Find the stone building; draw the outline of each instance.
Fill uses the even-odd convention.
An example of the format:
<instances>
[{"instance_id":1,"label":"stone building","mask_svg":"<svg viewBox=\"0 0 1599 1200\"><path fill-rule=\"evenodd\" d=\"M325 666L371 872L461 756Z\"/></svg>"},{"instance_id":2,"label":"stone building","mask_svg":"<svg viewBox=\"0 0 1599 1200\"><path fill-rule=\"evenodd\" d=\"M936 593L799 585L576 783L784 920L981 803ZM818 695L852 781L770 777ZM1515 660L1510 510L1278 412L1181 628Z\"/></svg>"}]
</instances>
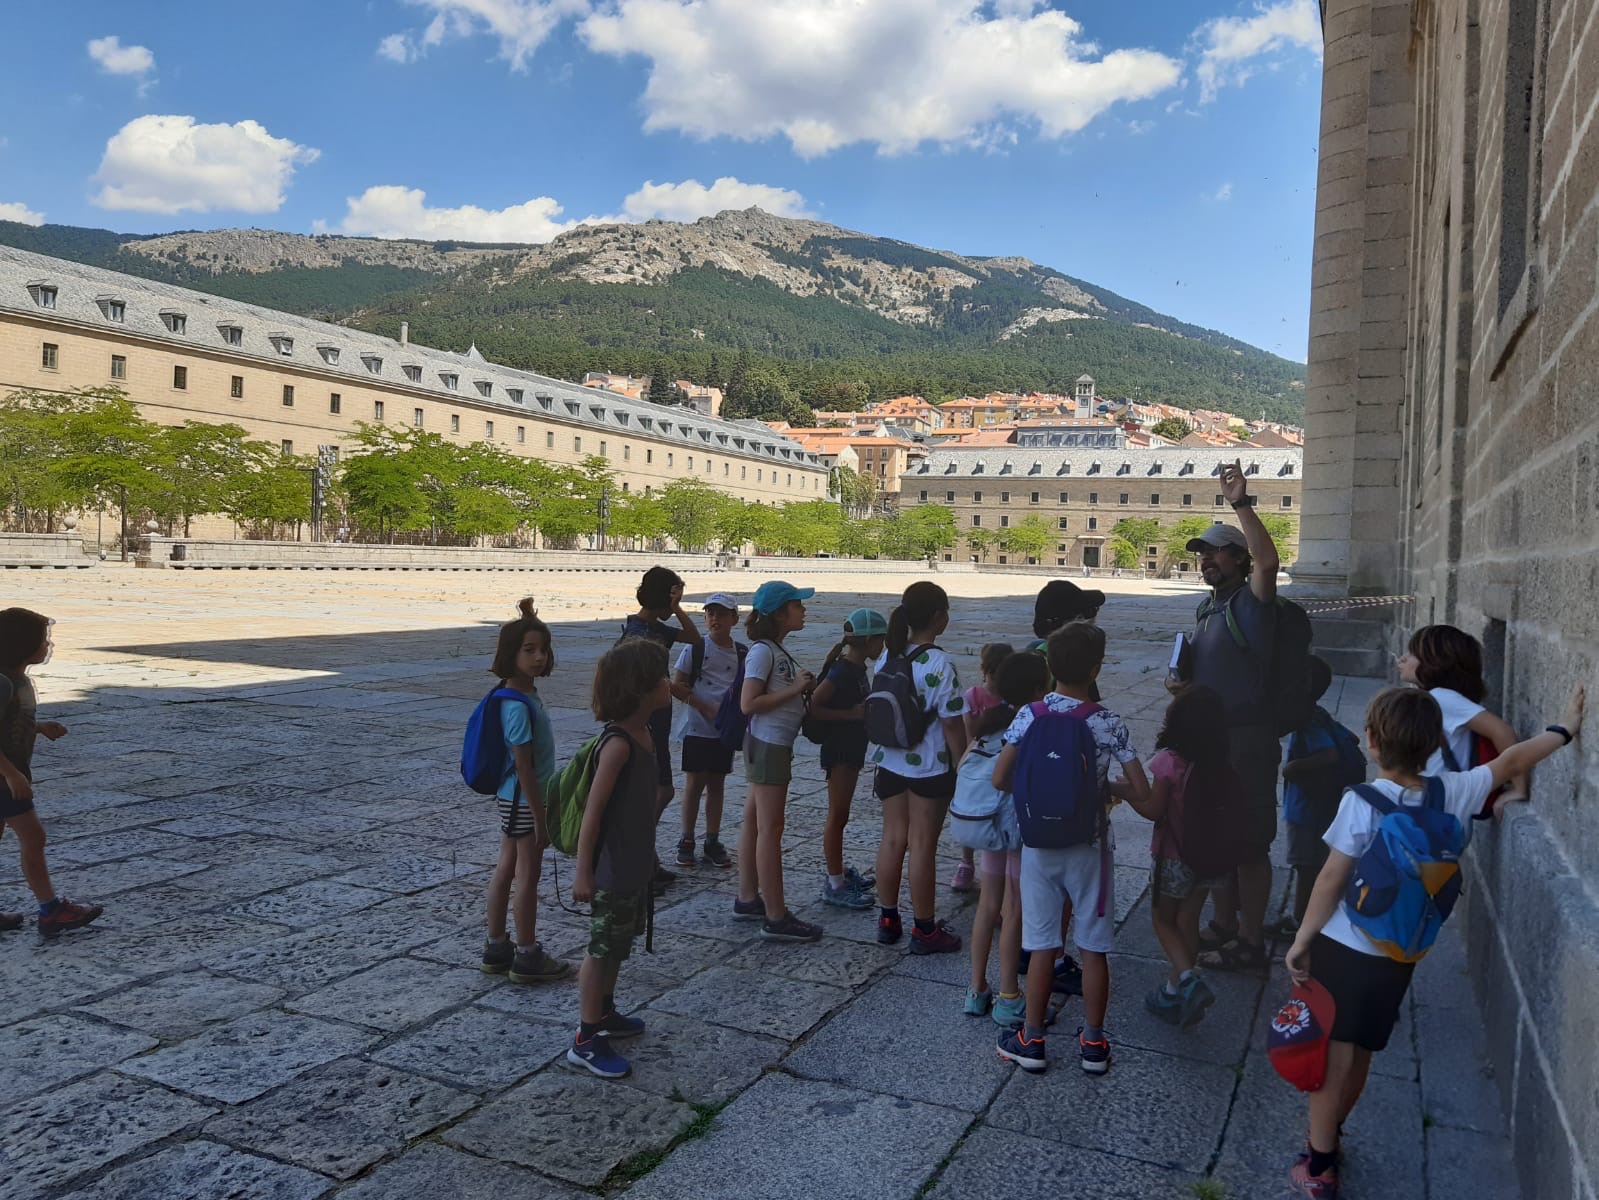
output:
<instances>
[{"instance_id":1,"label":"stone building","mask_svg":"<svg viewBox=\"0 0 1599 1200\"><path fill-rule=\"evenodd\" d=\"M926 460L901 482L904 504L933 503L952 507L961 542L944 556L947 562L967 556L1008 565L1013 556L970 541L971 530L1005 530L1031 517L1041 518L1056 535L1055 543L1037 560L1043 565L1071 569L1112 567L1104 548L1117 522L1125 518L1153 518L1168 526L1183 518L1202 517L1217 522L1230 515L1216 482L1221 465L1241 458L1258 511L1298 516L1303 454L1297 449L1254 449L1238 455L1214 450L1006 448L935 447ZM1163 574L1169 566L1163 544L1141 545L1143 569ZM1293 542L1278 549L1284 563L1292 560L1297 546ZM1178 574L1191 569L1186 561L1175 564Z\"/></svg>"},{"instance_id":2,"label":"stone building","mask_svg":"<svg viewBox=\"0 0 1599 1200\"><path fill-rule=\"evenodd\" d=\"M397 340L8 247L0 247L0 394L25 388L60 392L108 384L123 388L146 418L164 424L231 422L288 453L312 454L324 446L348 449L360 422L406 425L433 431L451 441L480 441L552 464L579 464L591 455L607 459L623 492L659 490L677 478L694 477L738 498L776 504L827 497L828 471L813 452L763 426L710 418L685 407L661 407L591 386L582 386L487 362L475 350L457 354ZM229 536L232 524L219 519L197 529L196 536Z\"/></svg>"},{"instance_id":3,"label":"stone building","mask_svg":"<svg viewBox=\"0 0 1599 1200\"><path fill-rule=\"evenodd\" d=\"M1414 625L1447 621L1477 636L1484 645L1488 704L1526 735L1557 719L1571 686L1584 680L1598 701L1599 605L1599 296L1599 7L1590 0L1324 0L1325 55L1309 357L1303 535L1294 579L1313 594L1415 597L1414 604L1320 624L1322 637L1347 651L1346 664L1382 674ZM1488 1016L1488 1050L1525 1196L1593 1199L1599 1192L1599 842L1593 752L1580 744L1538 768L1531 802L1473 838L1466 910L1472 979ZM1442 1049L1434 1087L1452 1088L1447 1072L1473 1070L1473 1056ZM1450 1154L1444 1131L1428 1131L1428 1155Z\"/></svg>"}]
</instances>

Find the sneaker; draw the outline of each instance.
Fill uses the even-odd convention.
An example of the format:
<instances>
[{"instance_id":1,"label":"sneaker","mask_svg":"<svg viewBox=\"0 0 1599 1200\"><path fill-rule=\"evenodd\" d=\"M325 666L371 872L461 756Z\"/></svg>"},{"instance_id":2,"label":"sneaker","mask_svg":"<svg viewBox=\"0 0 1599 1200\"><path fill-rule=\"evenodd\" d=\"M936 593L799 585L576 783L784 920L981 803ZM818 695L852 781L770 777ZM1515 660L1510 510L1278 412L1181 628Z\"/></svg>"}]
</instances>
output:
<instances>
[{"instance_id":1,"label":"sneaker","mask_svg":"<svg viewBox=\"0 0 1599 1200\"><path fill-rule=\"evenodd\" d=\"M846 867L845 875L846 879L854 882L864 891L875 892L875 871L871 874L863 874L853 867Z\"/></svg>"},{"instance_id":2,"label":"sneaker","mask_svg":"<svg viewBox=\"0 0 1599 1200\"><path fill-rule=\"evenodd\" d=\"M967 1015L980 1017L988 1014L994 1002L993 994L989 991L977 992L968 989L964 1005L963 1012Z\"/></svg>"},{"instance_id":3,"label":"sneaker","mask_svg":"<svg viewBox=\"0 0 1599 1200\"><path fill-rule=\"evenodd\" d=\"M851 878L847 873L844 882L836 887L825 876L821 896L824 902L835 906L858 910L868 909L875 906L875 897L862 888L858 878Z\"/></svg>"},{"instance_id":4,"label":"sneaker","mask_svg":"<svg viewBox=\"0 0 1599 1200\"><path fill-rule=\"evenodd\" d=\"M1056 964L1053 974L1052 992L1067 996L1083 994L1082 979L1082 971L1077 961L1067 954Z\"/></svg>"},{"instance_id":5,"label":"sneaker","mask_svg":"<svg viewBox=\"0 0 1599 1200\"><path fill-rule=\"evenodd\" d=\"M924 933L918 928L913 926L909 950L912 954L923 955L954 952L960 950L962 943L961 938L949 931L944 922L938 921L930 932Z\"/></svg>"},{"instance_id":6,"label":"sneaker","mask_svg":"<svg viewBox=\"0 0 1599 1200\"><path fill-rule=\"evenodd\" d=\"M877 943L886 945L897 944L901 938L903 930L901 917L895 916L885 916L880 914L877 927Z\"/></svg>"},{"instance_id":7,"label":"sneaker","mask_svg":"<svg viewBox=\"0 0 1599 1200\"><path fill-rule=\"evenodd\" d=\"M707 837L704 842L702 853L702 858L705 863L720 868L728 868L733 865L733 861L724 845L717 839Z\"/></svg>"},{"instance_id":8,"label":"sneaker","mask_svg":"<svg viewBox=\"0 0 1599 1200\"><path fill-rule=\"evenodd\" d=\"M103 907L78 904L59 896L48 913L38 916L38 928L41 935L53 935L88 925L103 913Z\"/></svg>"},{"instance_id":9,"label":"sneaker","mask_svg":"<svg viewBox=\"0 0 1599 1200\"><path fill-rule=\"evenodd\" d=\"M1308 1152L1302 1152L1297 1158L1290 1171L1290 1188L1293 1193L1317 1200L1336 1200L1338 1193L1338 1172L1335 1164L1320 1176L1310 1174L1309 1165L1310 1157Z\"/></svg>"},{"instance_id":10,"label":"sneaker","mask_svg":"<svg viewBox=\"0 0 1599 1200\"><path fill-rule=\"evenodd\" d=\"M1019 994L1011 998L997 996L994 1000L990 1015L993 1021L1004 1029L1021 1030L1025 1023L1026 1003L1025 996Z\"/></svg>"},{"instance_id":11,"label":"sneaker","mask_svg":"<svg viewBox=\"0 0 1599 1200\"><path fill-rule=\"evenodd\" d=\"M1045 1038L1028 1040L1023 1030L1007 1030L998 1035L997 1052L1000 1058L1013 1062L1025 1070L1032 1072L1042 1072L1047 1066Z\"/></svg>"},{"instance_id":12,"label":"sneaker","mask_svg":"<svg viewBox=\"0 0 1599 1200\"><path fill-rule=\"evenodd\" d=\"M1154 989L1146 995L1144 1004L1147 1011L1169 1025L1178 1026L1182 1024L1185 1013L1185 1004L1181 993L1169 993L1163 985Z\"/></svg>"},{"instance_id":13,"label":"sneaker","mask_svg":"<svg viewBox=\"0 0 1599 1200\"><path fill-rule=\"evenodd\" d=\"M1083 1036L1082 1029L1079 1027L1078 1034L1081 1067L1085 1073L1101 1075L1107 1072L1110 1064L1110 1048L1107 1039L1094 1042L1087 1041Z\"/></svg>"},{"instance_id":14,"label":"sneaker","mask_svg":"<svg viewBox=\"0 0 1599 1200\"><path fill-rule=\"evenodd\" d=\"M0 913L0 932L6 932L18 930L23 926L25 918L22 913Z\"/></svg>"},{"instance_id":15,"label":"sneaker","mask_svg":"<svg viewBox=\"0 0 1599 1200\"><path fill-rule=\"evenodd\" d=\"M639 1036L645 1032L645 1023L642 1019L623 1015L613 1009L601 1019L596 1033L597 1037L614 1040Z\"/></svg>"},{"instance_id":16,"label":"sneaker","mask_svg":"<svg viewBox=\"0 0 1599 1200\"><path fill-rule=\"evenodd\" d=\"M501 941L485 940L480 968L483 973L494 974L503 974L509 969L516 954L514 944L508 939Z\"/></svg>"},{"instance_id":17,"label":"sneaker","mask_svg":"<svg viewBox=\"0 0 1599 1200\"><path fill-rule=\"evenodd\" d=\"M692 868L698 865L695 853L696 842L691 838L680 839L678 843L675 862L678 866Z\"/></svg>"},{"instance_id":18,"label":"sneaker","mask_svg":"<svg viewBox=\"0 0 1599 1200\"><path fill-rule=\"evenodd\" d=\"M733 905L733 912L735 919L759 919L764 920L766 916L766 910L763 898L757 896L754 900L746 901L735 898Z\"/></svg>"},{"instance_id":19,"label":"sneaker","mask_svg":"<svg viewBox=\"0 0 1599 1200\"><path fill-rule=\"evenodd\" d=\"M593 1036L586 1043L579 1034L567 1052L566 1059L569 1064L584 1068L601 1078L618 1079L630 1075L631 1067L628 1061L612 1049L607 1038Z\"/></svg>"},{"instance_id":20,"label":"sneaker","mask_svg":"<svg viewBox=\"0 0 1599 1200\"><path fill-rule=\"evenodd\" d=\"M821 926L803 921L796 917L790 912L786 912L776 920L768 919L763 924L760 936L765 940L783 942L817 941L823 936L823 930Z\"/></svg>"},{"instance_id":21,"label":"sneaker","mask_svg":"<svg viewBox=\"0 0 1599 1200\"><path fill-rule=\"evenodd\" d=\"M657 861L652 881L652 886L657 889L663 889L677 881L678 875Z\"/></svg>"},{"instance_id":22,"label":"sneaker","mask_svg":"<svg viewBox=\"0 0 1599 1200\"><path fill-rule=\"evenodd\" d=\"M951 890L960 893L968 892L973 889L975 875L973 865L963 862L956 867L949 886Z\"/></svg>"},{"instance_id":23,"label":"sneaker","mask_svg":"<svg viewBox=\"0 0 1599 1200\"><path fill-rule=\"evenodd\" d=\"M1216 995L1202 977L1196 974L1182 984L1179 992L1182 1005L1182 1013L1181 1026L1188 1027L1203 1019L1207 1009L1215 1003Z\"/></svg>"},{"instance_id":24,"label":"sneaker","mask_svg":"<svg viewBox=\"0 0 1599 1200\"><path fill-rule=\"evenodd\" d=\"M528 952L517 951L510 966L508 977L512 982L520 984L533 984L554 981L564 977L571 971L571 963L553 958L541 946L536 945Z\"/></svg>"}]
</instances>

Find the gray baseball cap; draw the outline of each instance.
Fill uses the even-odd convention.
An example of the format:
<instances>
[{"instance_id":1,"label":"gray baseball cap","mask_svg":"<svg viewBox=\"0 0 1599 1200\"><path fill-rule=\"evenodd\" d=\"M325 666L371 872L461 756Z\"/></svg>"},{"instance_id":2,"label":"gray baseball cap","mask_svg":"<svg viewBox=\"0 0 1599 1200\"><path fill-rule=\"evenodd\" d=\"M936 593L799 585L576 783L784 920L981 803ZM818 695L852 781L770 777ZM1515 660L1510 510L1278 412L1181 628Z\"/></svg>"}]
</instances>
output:
<instances>
[{"instance_id":1,"label":"gray baseball cap","mask_svg":"<svg viewBox=\"0 0 1599 1200\"><path fill-rule=\"evenodd\" d=\"M1248 542L1242 530L1237 527L1218 522L1212 525L1202 534L1188 541L1185 548L1190 552L1199 553L1224 547L1231 547L1248 552Z\"/></svg>"}]
</instances>

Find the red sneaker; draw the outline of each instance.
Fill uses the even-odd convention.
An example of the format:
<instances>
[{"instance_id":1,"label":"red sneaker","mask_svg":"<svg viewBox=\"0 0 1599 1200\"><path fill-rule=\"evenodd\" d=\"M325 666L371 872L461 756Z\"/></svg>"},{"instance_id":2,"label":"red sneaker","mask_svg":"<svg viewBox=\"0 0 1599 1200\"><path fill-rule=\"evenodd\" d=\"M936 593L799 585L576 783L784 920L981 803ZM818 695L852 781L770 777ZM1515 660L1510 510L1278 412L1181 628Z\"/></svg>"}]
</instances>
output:
<instances>
[{"instance_id":1,"label":"red sneaker","mask_svg":"<svg viewBox=\"0 0 1599 1200\"><path fill-rule=\"evenodd\" d=\"M955 952L961 949L962 943L960 937L950 932L944 923L941 921L936 923L931 931L925 934L918 928L913 927L909 949L912 954L924 955Z\"/></svg>"},{"instance_id":2,"label":"red sneaker","mask_svg":"<svg viewBox=\"0 0 1599 1200\"><path fill-rule=\"evenodd\" d=\"M1296 1194L1316 1200L1336 1200L1338 1193L1338 1176L1336 1164L1321 1175L1311 1175L1309 1168L1309 1153L1303 1153L1297 1158L1290 1171L1291 1190Z\"/></svg>"},{"instance_id":3,"label":"red sneaker","mask_svg":"<svg viewBox=\"0 0 1599 1200\"><path fill-rule=\"evenodd\" d=\"M878 919L877 934L877 943L886 945L895 944L900 940L903 930L901 918L897 916L892 917L880 915Z\"/></svg>"},{"instance_id":4,"label":"red sneaker","mask_svg":"<svg viewBox=\"0 0 1599 1200\"><path fill-rule=\"evenodd\" d=\"M102 906L80 905L63 897L58 899L49 913L40 916L38 920L39 933L49 936L85 926L97 919L104 911Z\"/></svg>"}]
</instances>

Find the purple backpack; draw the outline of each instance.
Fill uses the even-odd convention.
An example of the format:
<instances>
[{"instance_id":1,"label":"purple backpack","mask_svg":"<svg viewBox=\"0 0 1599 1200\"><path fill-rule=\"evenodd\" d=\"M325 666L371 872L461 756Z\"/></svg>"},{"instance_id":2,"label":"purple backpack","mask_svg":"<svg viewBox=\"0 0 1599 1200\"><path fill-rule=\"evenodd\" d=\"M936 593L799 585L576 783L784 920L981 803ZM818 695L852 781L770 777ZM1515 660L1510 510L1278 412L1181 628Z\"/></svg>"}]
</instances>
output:
<instances>
[{"instance_id":1,"label":"purple backpack","mask_svg":"<svg viewBox=\"0 0 1599 1200\"><path fill-rule=\"evenodd\" d=\"M1042 700L1030 706L1034 719L1019 744L1012 789L1023 846L1038 849L1055 849L1091 844L1100 837L1106 810L1098 784L1096 744L1086 720L1101 710L1099 705L1085 701L1066 713L1052 711Z\"/></svg>"}]
</instances>

